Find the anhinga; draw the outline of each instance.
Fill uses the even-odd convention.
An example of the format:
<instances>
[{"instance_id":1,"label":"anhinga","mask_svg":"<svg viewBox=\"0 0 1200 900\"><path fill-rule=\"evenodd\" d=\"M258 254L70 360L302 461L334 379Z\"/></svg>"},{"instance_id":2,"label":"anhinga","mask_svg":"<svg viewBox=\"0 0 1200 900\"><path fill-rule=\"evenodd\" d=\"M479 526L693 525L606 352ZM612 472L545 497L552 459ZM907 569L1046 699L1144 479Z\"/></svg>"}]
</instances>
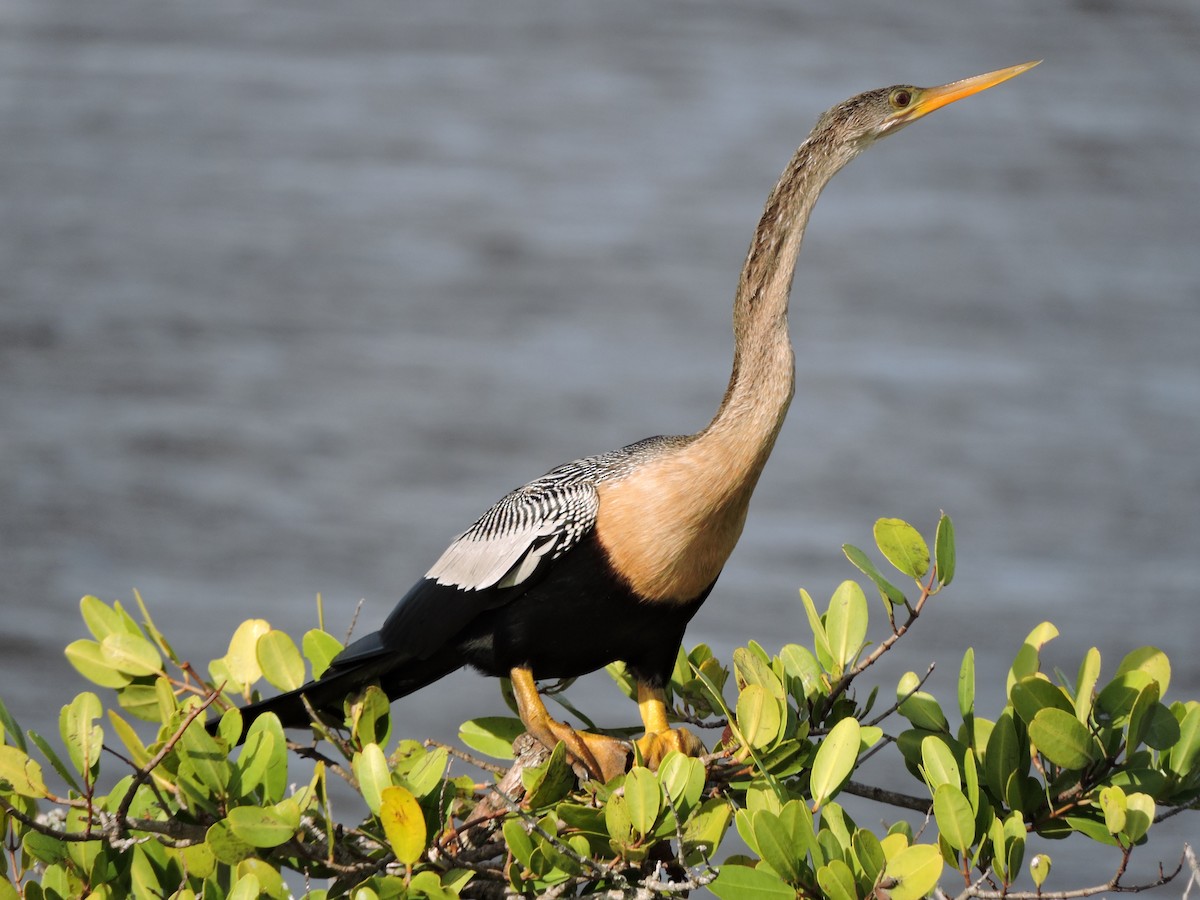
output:
<instances>
[{"instance_id":1,"label":"anhinga","mask_svg":"<svg viewBox=\"0 0 1200 900\"><path fill-rule=\"evenodd\" d=\"M707 597L741 533L753 489L776 440L794 391L794 357L786 317L794 269L811 209L829 179L870 144L941 107L1018 75L1037 63L1026 63L934 88L903 85L861 93L825 112L792 158L767 201L742 270L733 310L735 348L732 374L719 409L707 427L693 435L648 438L618 450L569 462L503 497L451 545L398 604L380 630L348 645L319 679L289 693L249 705L243 711L245 725L264 712L275 712L287 728L310 723L301 694L317 712L340 714L344 698L370 683L378 683L390 699L407 695L464 666L511 679L521 719L531 734L549 747L562 740L574 759L602 779L623 770L630 747L611 737L578 731L550 717L534 680L570 678L593 671L619 659L637 679L639 710L647 733L635 743L652 766L671 748L697 754L702 746L685 728L670 728L664 693L687 624Z\"/></svg>"}]
</instances>

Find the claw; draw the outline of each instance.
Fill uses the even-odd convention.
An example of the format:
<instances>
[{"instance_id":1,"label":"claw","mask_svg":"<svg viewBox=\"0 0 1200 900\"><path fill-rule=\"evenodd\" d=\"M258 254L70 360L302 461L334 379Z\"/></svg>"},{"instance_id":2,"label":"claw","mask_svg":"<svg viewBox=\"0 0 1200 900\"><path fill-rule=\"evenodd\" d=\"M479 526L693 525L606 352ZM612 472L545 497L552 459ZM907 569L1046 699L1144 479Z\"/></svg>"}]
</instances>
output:
<instances>
[{"instance_id":1,"label":"claw","mask_svg":"<svg viewBox=\"0 0 1200 900\"><path fill-rule=\"evenodd\" d=\"M514 692L520 716L527 729L541 743L551 750L560 741L564 744L578 775L586 775L603 783L624 772L632 751L628 743L612 737L576 730L569 725L552 718L539 697L532 674L528 668L514 668L511 673Z\"/></svg>"}]
</instances>

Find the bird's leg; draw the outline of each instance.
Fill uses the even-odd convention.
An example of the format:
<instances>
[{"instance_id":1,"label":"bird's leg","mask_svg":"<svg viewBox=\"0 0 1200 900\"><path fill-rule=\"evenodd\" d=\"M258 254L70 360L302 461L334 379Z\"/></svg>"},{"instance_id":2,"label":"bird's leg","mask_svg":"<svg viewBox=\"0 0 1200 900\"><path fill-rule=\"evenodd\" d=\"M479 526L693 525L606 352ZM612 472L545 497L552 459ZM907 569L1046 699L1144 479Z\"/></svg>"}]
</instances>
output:
<instances>
[{"instance_id":1,"label":"bird's leg","mask_svg":"<svg viewBox=\"0 0 1200 900\"><path fill-rule=\"evenodd\" d=\"M551 749L561 740L565 745L566 749L574 762L584 767L593 778L606 782L624 771L631 751L628 744L616 738L575 730L570 726L552 718L539 695L531 670L526 667L515 667L509 672L520 718L528 730L539 742Z\"/></svg>"},{"instance_id":2,"label":"bird's leg","mask_svg":"<svg viewBox=\"0 0 1200 900\"><path fill-rule=\"evenodd\" d=\"M635 742L641 756L646 765L655 770L668 751L677 750L687 756L698 756L705 750L700 740L685 728L672 729L668 723L665 693L664 689L638 681L638 700L639 710L647 733Z\"/></svg>"}]
</instances>

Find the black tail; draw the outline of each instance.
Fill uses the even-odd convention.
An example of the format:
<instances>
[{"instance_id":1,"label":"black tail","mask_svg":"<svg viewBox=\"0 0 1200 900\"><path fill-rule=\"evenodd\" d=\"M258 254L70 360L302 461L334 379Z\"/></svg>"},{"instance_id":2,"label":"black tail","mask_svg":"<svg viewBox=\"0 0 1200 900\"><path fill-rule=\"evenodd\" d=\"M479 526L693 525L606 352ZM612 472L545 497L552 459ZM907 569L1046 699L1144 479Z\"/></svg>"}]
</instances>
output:
<instances>
[{"instance_id":1,"label":"black tail","mask_svg":"<svg viewBox=\"0 0 1200 900\"><path fill-rule=\"evenodd\" d=\"M260 716L268 712L276 714L284 728L304 728L310 726L312 720L303 698L307 700L313 710L335 723L342 722L344 700L373 683L378 684L390 700L396 700L428 685L461 667L463 663L460 654L443 652L428 659L410 659L398 665L384 657L354 658L343 666L334 665L319 679L308 683L297 689L247 705L241 709L243 729L237 743L241 743L252 723ZM205 724L210 734L215 734L219 719L213 718Z\"/></svg>"}]
</instances>

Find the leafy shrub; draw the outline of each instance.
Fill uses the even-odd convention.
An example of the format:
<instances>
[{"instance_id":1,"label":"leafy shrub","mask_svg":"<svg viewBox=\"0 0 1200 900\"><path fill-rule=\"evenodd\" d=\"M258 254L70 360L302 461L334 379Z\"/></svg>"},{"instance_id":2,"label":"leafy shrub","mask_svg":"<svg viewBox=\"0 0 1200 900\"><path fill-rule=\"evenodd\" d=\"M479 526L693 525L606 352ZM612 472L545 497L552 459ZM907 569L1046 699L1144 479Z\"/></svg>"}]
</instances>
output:
<instances>
[{"instance_id":1,"label":"leafy shrub","mask_svg":"<svg viewBox=\"0 0 1200 900\"><path fill-rule=\"evenodd\" d=\"M61 709L59 750L41 735L22 731L0 703L0 829L9 853L0 857L0 898L283 898L318 881L305 897L427 898L590 895L652 897L707 887L721 898L920 898L953 879L965 886L959 897L1008 891L1026 870L1042 898L1133 887L1121 880L1131 853L1158 820L1196 806L1200 797L1200 702L1164 702L1171 670L1165 654L1151 647L1133 650L1103 682L1099 651L1087 651L1074 679L1041 672L1040 649L1058 633L1049 622L1035 628L1019 649L1006 680L1007 704L994 722L976 715L973 651L964 653L951 718L915 672L902 677L890 703L874 687L860 697L858 678L901 639L955 574L952 522L941 517L931 552L917 530L896 519L875 523L877 548L900 576L885 576L865 552L847 545L843 551L878 595L890 629L875 647L867 641L870 602L858 582L839 585L824 612L802 591L812 641L769 652L755 642L735 651L727 668L703 645L679 654L668 693L677 719L721 734L703 760L668 754L656 772L639 765L606 784L578 780L561 744L551 752L528 738L516 717L486 717L462 725L459 747L393 738L387 698L374 686L346 702L344 728L315 725L313 742L290 740L272 714L255 720L241 749L231 746L242 725L237 705L254 697L260 680L286 691L323 672L342 644L319 627L295 641L257 618L239 625L223 658L211 662L206 679L181 660L137 597L140 623L120 605L85 597L80 608L91 637L66 647L69 662L97 686L115 691L116 707L107 709L95 693L83 692ZM1053 888L1047 854L1024 860L1028 834L1095 841L1113 847L1115 875L1104 884ZM847 793L931 816L919 839L903 820L884 831L858 826L837 801ZM860 783L855 769L879 752L898 752L917 785L912 794ZM328 779L346 781L361 799L362 821L346 824L333 817ZM751 854L720 852L732 826ZM617 664L609 674L632 697L633 683ZM210 709L224 710L212 736L203 727ZM1200 879L1188 850L1178 869ZM578 719L587 719L554 689L550 690ZM51 791L46 764L63 784ZM144 742L133 720L154 731Z\"/></svg>"}]
</instances>

